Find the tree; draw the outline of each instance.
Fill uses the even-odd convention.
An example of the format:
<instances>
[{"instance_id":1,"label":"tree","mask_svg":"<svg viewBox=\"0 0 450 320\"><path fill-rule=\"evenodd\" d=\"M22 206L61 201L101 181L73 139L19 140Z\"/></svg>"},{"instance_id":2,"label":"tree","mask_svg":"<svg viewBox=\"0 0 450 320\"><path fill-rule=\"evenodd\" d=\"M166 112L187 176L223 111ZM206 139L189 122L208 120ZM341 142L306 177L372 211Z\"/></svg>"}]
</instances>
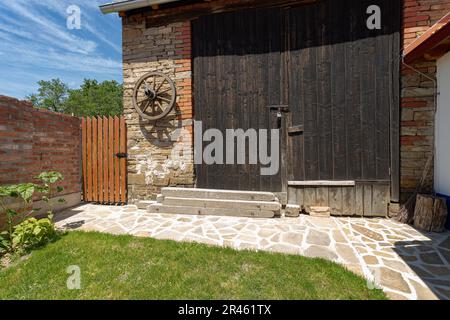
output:
<instances>
[{"instance_id":1,"label":"tree","mask_svg":"<svg viewBox=\"0 0 450 320\"><path fill-rule=\"evenodd\" d=\"M38 93L29 95L27 99L31 101L36 107L69 114L77 116L101 116L118 115L122 114L123 108L123 89L122 85L115 81L104 81L100 83L96 80L88 79L84 79L83 83L79 89L69 89L68 85L64 83L59 79L53 79L49 81L38 81L39 86Z\"/></svg>"},{"instance_id":2,"label":"tree","mask_svg":"<svg viewBox=\"0 0 450 320\"><path fill-rule=\"evenodd\" d=\"M49 81L42 80L38 82L39 88L37 94L32 94L27 97L36 107L51 110L57 112L65 112L65 101L67 98L69 89L67 85L59 79L53 79Z\"/></svg>"},{"instance_id":3,"label":"tree","mask_svg":"<svg viewBox=\"0 0 450 320\"><path fill-rule=\"evenodd\" d=\"M100 83L97 80L85 79L80 89L69 90L69 95L66 104L67 113L71 113L77 116L118 115L122 114L123 108L123 89L122 85L115 81L104 81Z\"/></svg>"}]
</instances>

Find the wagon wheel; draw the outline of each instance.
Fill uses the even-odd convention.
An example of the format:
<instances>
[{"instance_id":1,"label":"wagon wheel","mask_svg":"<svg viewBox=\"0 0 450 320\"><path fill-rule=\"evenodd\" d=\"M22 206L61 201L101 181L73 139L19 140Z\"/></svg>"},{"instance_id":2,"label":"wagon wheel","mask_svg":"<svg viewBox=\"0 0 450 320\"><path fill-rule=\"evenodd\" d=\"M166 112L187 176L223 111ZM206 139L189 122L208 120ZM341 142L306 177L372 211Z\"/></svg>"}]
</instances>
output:
<instances>
[{"instance_id":1,"label":"wagon wheel","mask_svg":"<svg viewBox=\"0 0 450 320\"><path fill-rule=\"evenodd\" d=\"M157 120L167 116L174 106L176 98L176 89L173 81L165 74L158 72L151 72L142 76L138 81L134 89L133 96L133 103L134 107L141 117L150 120Z\"/></svg>"}]
</instances>

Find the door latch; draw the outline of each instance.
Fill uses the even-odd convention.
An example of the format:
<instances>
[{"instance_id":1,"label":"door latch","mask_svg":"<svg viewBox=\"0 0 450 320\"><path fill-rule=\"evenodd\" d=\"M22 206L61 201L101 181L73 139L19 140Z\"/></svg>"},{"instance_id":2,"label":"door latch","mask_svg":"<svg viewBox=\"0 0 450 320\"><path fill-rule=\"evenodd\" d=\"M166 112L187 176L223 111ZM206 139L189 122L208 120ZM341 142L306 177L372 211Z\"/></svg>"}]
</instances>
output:
<instances>
[{"instance_id":1,"label":"door latch","mask_svg":"<svg viewBox=\"0 0 450 320\"><path fill-rule=\"evenodd\" d=\"M128 154L127 156L127 153L116 153L115 156L119 158L127 158Z\"/></svg>"}]
</instances>

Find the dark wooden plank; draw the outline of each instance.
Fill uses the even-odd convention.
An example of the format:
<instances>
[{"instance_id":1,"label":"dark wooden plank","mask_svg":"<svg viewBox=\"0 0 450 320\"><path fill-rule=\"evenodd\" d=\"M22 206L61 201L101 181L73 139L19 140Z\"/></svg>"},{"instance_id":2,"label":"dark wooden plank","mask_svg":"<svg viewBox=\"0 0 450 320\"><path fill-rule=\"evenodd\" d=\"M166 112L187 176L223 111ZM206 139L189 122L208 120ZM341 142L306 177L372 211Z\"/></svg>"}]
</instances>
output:
<instances>
[{"instance_id":1,"label":"dark wooden plank","mask_svg":"<svg viewBox=\"0 0 450 320\"><path fill-rule=\"evenodd\" d=\"M206 1L191 5L185 6L186 10L181 10L177 7L171 8L147 11L145 12L147 28L164 25L176 22L183 22L196 19L216 13L223 13L243 10L244 9L251 9L265 7L270 7L307 5L318 1L320 0L229 0L218 6L216 2ZM130 11L135 13L140 11Z\"/></svg>"},{"instance_id":2,"label":"dark wooden plank","mask_svg":"<svg viewBox=\"0 0 450 320\"><path fill-rule=\"evenodd\" d=\"M318 126L317 107L317 97L318 93L316 65L317 63L317 39L318 39L316 27L317 15L317 10L315 6L305 8L302 14L304 19L303 27L305 28L306 38L305 44L307 48L303 58L303 85L304 113L304 150L305 180L318 180L320 175L319 170Z\"/></svg>"},{"instance_id":3,"label":"dark wooden plank","mask_svg":"<svg viewBox=\"0 0 450 320\"><path fill-rule=\"evenodd\" d=\"M329 15L331 18L330 25L331 33L330 31L331 51L331 74L330 78L331 96L332 132L333 175L333 179L338 180L344 180L349 179L348 170L349 163L347 153L347 128L346 124L347 120L347 83L346 79L348 74L346 63L346 49L347 45L345 41L346 33L350 28L349 19L335 13L342 11L342 6L346 9L345 1L329 1Z\"/></svg>"},{"instance_id":4,"label":"dark wooden plank","mask_svg":"<svg viewBox=\"0 0 450 320\"><path fill-rule=\"evenodd\" d=\"M361 77L359 65L364 63L364 57L361 57L362 44L359 41L361 25L357 22L361 20L361 13L362 6L358 3L354 3L353 9L349 8L348 14L350 21L350 28L349 33L351 36L351 40L348 44L346 50L346 64L348 71L346 78L347 84L346 83L347 105L346 111L347 127L347 131L350 133L347 137L348 156L349 166L349 175L348 179L360 179L362 172L361 167L362 163L361 154L361 137L362 133L361 124Z\"/></svg>"},{"instance_id":5,"label":"dark wooden plank","mask_svg":"<svg viewBox=\"0 0 450 320\"><path fill-rule=\"evenodd\" d=\"M324 180L333 179L333 137L332 132L333 116L331 102L331 58L330 40L329 35L335 30L330 30L330 18L328 10L329 0L316 5L317 9L317 18L316 25L319 44L317 48L317 62L316 66L317 78L317 119L318 145L319 179Z\"/></svg>"},{"instance_id":6,"label":"dark wooden plank","mask_svg":"<svg viewBox=\"0 0 450 320\"><path fill-rule=\"evenodd\" d=\"M400 202L400 97L400 81L399 77L400 73L400 48L401 38L400 34L401 26L401 19L396 19L397 16L400 16L403 8L401 1L391 1L389 11L392 15L391 23L393 24L391 29L392 35L390 38L390 50L389 55L392 59L390 65L389 75L391 80L390 83L389 94L391 98L390 101L390 165L391 187L391 202Z\"/></svg>"}]
</instances>

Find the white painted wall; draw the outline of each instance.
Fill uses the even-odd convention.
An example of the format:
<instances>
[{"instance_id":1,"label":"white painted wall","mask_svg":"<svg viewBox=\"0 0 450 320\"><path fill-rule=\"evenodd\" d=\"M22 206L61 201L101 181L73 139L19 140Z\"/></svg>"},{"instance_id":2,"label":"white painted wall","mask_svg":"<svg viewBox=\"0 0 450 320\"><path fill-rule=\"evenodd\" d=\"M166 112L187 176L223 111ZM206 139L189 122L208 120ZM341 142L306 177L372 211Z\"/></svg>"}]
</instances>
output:
<instances>
[{"instance_id":1,"label":"white painted wall","mask_svg":"<svg viewBox=\"0 0 450 320\"><path fill-rule=\"evenodd\" d=\"M437 66L438 92L440 93L438 96L438 105L436 117L436 146L435 169L435 192L450 196L450 52L437 60Z\"/></svg>"}]
</instances>

